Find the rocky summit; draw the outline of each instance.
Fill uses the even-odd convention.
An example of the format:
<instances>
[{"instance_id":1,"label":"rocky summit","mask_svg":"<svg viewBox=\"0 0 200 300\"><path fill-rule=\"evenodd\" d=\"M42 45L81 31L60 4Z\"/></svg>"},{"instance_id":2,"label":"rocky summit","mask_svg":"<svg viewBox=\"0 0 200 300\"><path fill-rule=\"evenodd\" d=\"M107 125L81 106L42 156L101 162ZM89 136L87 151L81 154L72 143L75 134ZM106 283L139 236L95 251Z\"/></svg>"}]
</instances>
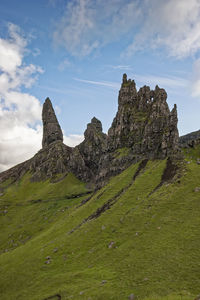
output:
<instances>
[{"instance_id":1,"label":"rocky summit","mask_svg":"<svg viewBox=\"0 0 200 300\"><path fill-rule=\"evenodd\" d=\"M42 113L43 131L42 149L31 159L7 171L1 173L0 178L1 182L10 177L15 181L27 172L31 172L33 181L42 180L48 178L53 178L59 174L65 175L71 172L78 178L86 182L91 182L102 185L109 177L122 171L131 164L145 158L150 159L164 158L177 155L179 147L179 139L177 125L177 111L176 104L170 112L167 102L167 92L156 85L155 90L151 90L149 86L144 86L137 91L134 80L128 79L124 73L118 99L118 111L107 134L102 132L102 125L100 121L94 117L88 125L84 135L84 141L79 145L73 148L66 146L63 142L63 134L54 111L50 98L45 99Z\"/></svg>"},{"instance_id":2,"label":"rocky summit","mask_svg":"<svg viewBox=\"0 0 200 300\"><path fill-rule=\"evenodd\" d=\"M118 111L108 132L108 149L111 151L124 147L128 147L132 149L134 154L141 156L145 156L149 158L164 158L170 155L176 151L178 147L178 143L177 114L176 104L171 112L166 101L167 97L166 91L156 86L154 90L150 90L150 87L146 86L143 87L137 92L134 80L127 80L127 75L123 74L123 81L119 92L118 103Z\"/></svg>"}]
</instances>

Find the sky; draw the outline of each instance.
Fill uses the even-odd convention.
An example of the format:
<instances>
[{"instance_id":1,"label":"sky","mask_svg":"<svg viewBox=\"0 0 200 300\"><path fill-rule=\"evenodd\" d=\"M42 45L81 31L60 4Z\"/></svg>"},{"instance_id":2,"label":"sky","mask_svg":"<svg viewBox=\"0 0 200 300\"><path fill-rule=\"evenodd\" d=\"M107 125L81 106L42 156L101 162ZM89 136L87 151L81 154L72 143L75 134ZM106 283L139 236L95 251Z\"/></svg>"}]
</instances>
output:
<instances>
[{"instance_id":1,"label":"sky","mask_svg":"<svg viewBox=\"0 0 200 300\"><path fill-rule=\"evenodd\" d=\"M64 0L0 0L0 172L32 157L41 147L42 133L41 112L43 103L47 96L51 99L64 134L64 142L70 146L75 146L83 140L83 134L87 125L94 116L101 120L104 132L107 132L117 111L117 101L123 73L127 73L128 77L135 80L138 89L144 85L149 85L153 90L157 84L161 87L166 89L168 96L168 102L170 110L176 102L178 109L178 126L180 135L200 129L199 113L200 109L200 0Z\"/></svg>"}]
</instances>

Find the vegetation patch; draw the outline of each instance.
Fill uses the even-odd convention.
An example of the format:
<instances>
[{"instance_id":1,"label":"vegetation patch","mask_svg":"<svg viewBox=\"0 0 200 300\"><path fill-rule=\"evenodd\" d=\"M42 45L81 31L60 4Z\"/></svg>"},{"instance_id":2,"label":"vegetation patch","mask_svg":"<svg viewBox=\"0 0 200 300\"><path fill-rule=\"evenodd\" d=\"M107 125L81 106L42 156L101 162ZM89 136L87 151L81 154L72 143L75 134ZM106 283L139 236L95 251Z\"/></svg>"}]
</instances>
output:
<instances>
[{"instance_id":1,"label":"vegetation patch","mask_svg":"<svg viewBox=\"0 0 200 300\"><path fill-rule=\"evenodd\" d=\"M130 152L131 149L126 147L122 147L124 148L117 149L114 154L114 157L118 159L124 157L128 156Z\"/></svg>"}]
</instances>

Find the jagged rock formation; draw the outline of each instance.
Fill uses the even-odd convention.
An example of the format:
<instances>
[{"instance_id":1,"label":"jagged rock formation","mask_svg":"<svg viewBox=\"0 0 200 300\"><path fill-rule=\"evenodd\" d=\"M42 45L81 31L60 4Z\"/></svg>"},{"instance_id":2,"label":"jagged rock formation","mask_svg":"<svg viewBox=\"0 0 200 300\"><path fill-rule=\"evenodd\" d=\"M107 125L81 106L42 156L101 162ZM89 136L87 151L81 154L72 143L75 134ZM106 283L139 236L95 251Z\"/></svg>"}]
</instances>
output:
<instances>
[{"instance_id":1,"label":"jagged rock formation","mask_svg":"<svg viewBox=\"0 0 200 300\"><path fill-rule=\"evenodd\" d=\"M59 141L63 142L63 134L59 124L56 116L51 102L49 98L46 98L45 102L43 106L42 116L43 126L43 134L42 147L48 147L52 142Z\"/></svg>"},{"instance_id":2,"label":"jagged rock formation","mask_svg":"<svg viewBox=\"0 0 200 300\"><path fill-rule=\"evenodd\" d=\"M47 146L41 149L32 159L30 163L29 169L32 174L32 180L35 181L42 180L48 178L52 178L58 174L63 174L68 172L69 171L68 164L69 159L72 151L72 149L64 144L60 141L56 141L51 143L47 148Z\"/></svg>"},{"instance_id":3,"label":"jagged rock formation","mask_svg":"<svg viewBox=\"0 0 200 300\"><path fill-rule=\"evenodd\" d=\"M84 133L85 140L78 146L77 147L79 150L81 154L84 159L85 164L92 172L93 176L96 176L98 172L99 168L99 162L102 156L106 153L107 149L107 135L102 132L102 125L100 121L94 117L88 125L86 130Z\"/></svg>"},{"instance_id":4,"label":"jagged rock formation","mask_svg":"<svg viewBox=\"0 0 200 300\"><path fill-rule=\"evenodd\" d=\"M84 135L85 139L82 143L74 148L69 147L63 144L63 135L52 105L49 97L45 101L42 112L43 128L43 132L42 149L31 159L11 169L0 174L0 182L10 178L17 180L24 174L29 171L32 175L32 180L43 180L49 178L55 178L57 174L63 174L63 176L69 172L73 173L80 179L86 182L94 182L97 186L103 184L109 177L122 171L132 163L145 158L151 159L162 158L176 154L178 150L177 110L175 105L171 112L166 101L167 97L165 90L158 87L153 91L146 85L137 92L135 82L127 78L125 73L118 98L118 111L109 130L107 135L102 132L102 125L100 121L94 117L88 125Z\"/></svg>"},{"instance_id":5,"label":"jagged rock formation","mask_svg":"<svg viewBox=\"0 0 200 300\"><path fill-rule=\"evenodd\" d=\"M153 92L148 86L145 86L137 92L134 81L128 80L126 74L124 74L121 88L119 92L118 105L119 103L117 114L113 121L112 125L108 132L108 147L110 151L125 147L131 148L136 155L143 156L150 158L163 158L172 154L178 147L177 111L176 109L176 104L171 112L166 101L167 97L166 91L157 86Z\"/></svg>"}]
</instances>

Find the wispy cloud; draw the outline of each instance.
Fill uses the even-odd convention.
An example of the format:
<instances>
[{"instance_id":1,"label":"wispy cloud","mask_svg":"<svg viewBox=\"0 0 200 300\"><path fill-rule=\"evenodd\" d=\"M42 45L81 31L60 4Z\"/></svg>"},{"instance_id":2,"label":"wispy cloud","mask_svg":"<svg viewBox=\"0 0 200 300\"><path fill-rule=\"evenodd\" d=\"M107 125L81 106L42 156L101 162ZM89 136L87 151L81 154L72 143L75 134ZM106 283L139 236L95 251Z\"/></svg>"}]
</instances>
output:
<instances>
[{"instance_id":1,"label":"wispy cloud","mask_svg":"<svg viewBox=\"0 0 200 300\"><path fill-rule=\"evenodd\" d=\"M61 71L63 71L68 68L71 67L72 63L70 62L68 58L65 58L58 66L58 70Z\"/></svg>"},{"instance_id":2,"label":"wispy cloud","mask_svg":"<svg viewBox=\"0 0 200 300\"><path fill-rule=\"evenodd\" d=\"M101 86L107 87L115 89L119 89L120 85L120 84L116 82L100 81L84 80L85 79L74 78L74 80L84 83L89 84Z\"/></svg>"},{"instance_id":3,"label":"wispy cloud","mask_svg":"<svg viewBox=\"0 0 200 300\"><path fill-rule=\"evenodd\" d=\"M178 88L186 87L190 84L189 83L186 79L180 77L170 76L166 77L160 76L156 76L149 74L145 75L133 74L132 76L137 82L145 84L154 85L160 85L161 87Z\"/></svg>"},{"instance_id":4,"label":"wispy cloud","mask_svg":"<svg viewBox=\"0 0 200 300\"><path fill-rule=\"evenodd\" d=\"M165 77L159 76L155 76L150 74L145 76L143 75L136 74L132 73L130 77L136 81L136 83L140 83L142 85L159 85L162 87L177 88L181 88L186 87L189 85L189 81L185 80L184 78L172 76ZM104 81L100 81L86 80L78 78L74 78L74 80L88 84L92 85L96 85L115 89L119 89L120 87L120 83L114 82Z\"/></svg>"},{"instance_id":5,"label":"wispy cloud","mask_svg":"<svg viewBox=\"0 0 200 300\"><path fill-rule=\"evenodd\" d=\"M161 48L165 48L169 55L179 58L187 57L196 53L200 50L200 0L170 0L166 1L162 0L133 0L73 0L68 1L62 17L58 22L53 33L54 44L62 46L72 55L83 57L91 54L96 50L104 46L127 36L132 37L132 41L124 52L125 55L133 55L136 51L153 50ZM49 0L53 5L56 0Z\"/></svg>"},{"instance_id":6,"label":"wispy cloud","mask_svg":"<svg viewBox=\"0 0 200 300\"><path fill-rule=\"evenodd\" d=\"M126 55L133 55L136 51L153 50L160 48L165 48L168 54L177 58L183 58L197 53L200 49L200 0L171 0L165 1L157 0L143 1L143 15L142 20L137 31L133 36L133 40L126 50Z\"/></svg>"},{"instance_id":7,"label":"wispy cloud","mask_svg":"<svg viewBox=\"0 0 200 300\"><path fill-rule=\"evenodd\" d=\"M65 90L57 88L47 86L41 85L37 85L38 88L41 89L51 92L61 94L67 95L69 94L69 90Z\"/></svg>"},{"instance_id":8,"label":"wispy cloud","mask_svg":"<svg viewBox=\"0 0 200 300\"><path fill-rule=\"evenodd\" d=\"M40 49L38 48L34 48L32 51L32 55L35 57L39 56L41 53Z\"/></svg>"},{"instance_id":9,"label":"wispy cloud","mask_svg":"<svg viewBox=\"0 0 200 300\"><path fill-rule=\"evenodd\" d=\"M48 6L52 6L54 8L62 4L63 5L64 0L48 0L47 3Z\"/></svg>"},{"instance_id":10,"label":"wispy cloud","mask_svg":"<svg viewBox=\"0 0 200 300\"><path fill-rule=\"evenodd\" d=\"M108 67L115 70L129 71L133 69L132 68L130 65L109 65L106 67Z\"/></svg>"},{"instance_id":11,"label":"wispy cloud","mask_svg":"<svg viewBox=\"0 0 200 300\"><path fill-rule=\"evenodd\" d=\"M89 55L96 50L109 43L118 40L123 35L133 29L139 18L140 12L139 1L121 0L74 0L68 2L62 18L57 23L53 36L54 44L62 46L72 55L82 57Z\"/></svg>"}]
</instances>

